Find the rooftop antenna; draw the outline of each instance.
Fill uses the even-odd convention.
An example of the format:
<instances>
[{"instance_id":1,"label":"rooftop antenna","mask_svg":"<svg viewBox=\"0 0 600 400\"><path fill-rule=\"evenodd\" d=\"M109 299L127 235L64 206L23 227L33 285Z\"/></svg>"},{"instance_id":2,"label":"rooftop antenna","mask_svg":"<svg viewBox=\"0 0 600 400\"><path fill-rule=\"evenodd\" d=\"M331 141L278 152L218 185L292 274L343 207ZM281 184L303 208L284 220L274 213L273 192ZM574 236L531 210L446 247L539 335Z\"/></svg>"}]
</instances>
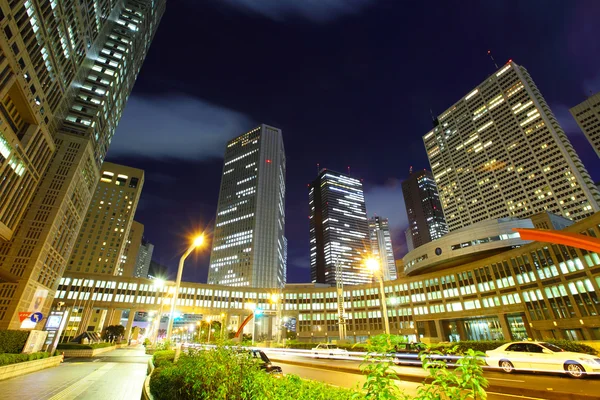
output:
<instances>
[{"instance_id":1,"label":"rooftop antenna","mask_svg":"<svg viewBox=\"0 0 600 400\"><path fill-rule=\"evenodd\" d=\"M413 172L413 168L411 165L409 169L409 174L412 174Z\"/></svg>"},{"instance_id":2,"label":"rooftop antenna","mask_svg":"<svg viewBox=\"0 0 600 400\"><path fill-rule=\"evenodd\" d=\"M350 175L350 166L347 167L348 175Z\"/></svg>"},{"instance_id":3,"label":"rooftop antenna","mask_svg":"<svg viewBox=\"0 0 600 400\"><path fill-rule=\"evenodd\" d=\"M320 165L321 164L317 163L317 174L321 173L320 172Z\"/></svg>"},{"instance_id":4,"label":"rooftop antenna","mask_svg":"<svg viewBox=\"0 0 600 400\"><path fill-rule=\"evenodd\" d=\"M491 59L494 64L495 68L498 69L498 66L491 53L491 50L488 50L487 54L489 55Z\"/></svg>"}]
</instances>

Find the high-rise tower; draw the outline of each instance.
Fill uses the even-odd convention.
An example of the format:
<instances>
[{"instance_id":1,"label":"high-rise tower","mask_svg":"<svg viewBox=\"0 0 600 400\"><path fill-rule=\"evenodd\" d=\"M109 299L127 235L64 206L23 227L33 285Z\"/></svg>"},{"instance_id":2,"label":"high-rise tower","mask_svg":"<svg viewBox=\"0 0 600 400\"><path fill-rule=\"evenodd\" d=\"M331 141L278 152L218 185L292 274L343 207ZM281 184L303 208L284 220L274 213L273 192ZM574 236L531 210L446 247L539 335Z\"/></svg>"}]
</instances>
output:
<instances>
[{"instance_id":1,"label":"high-rise tower","mask_svg":"<svg viewBox=\"0 0 600 400\"><path fill-rule=\"evenodd\" d=\"M67 267L67 271L84 272L94 274L123 275L123 265L122 260L143 186L144 182L144 171L131 167L105 162L102 167L100 181L96 189L82 225Z\"/></svg>"},{"instance_id":2,"label":"high-rise tower","mask_svg":"<svg viewBox=\"0 0 600 400\"><path fill-rule=\"evenodd\" d=\"M437 118L437 126L423 137L434 177L438 187L446 221L451 231L483 220L510 217L523 218L539 212L548 211L577 221L599 211L600 194L562 129L526 69L510 61Z\"/></svg>"},{"instance_id":3,"label":"high-rise tower","mask_svg":"<svg viewBox=\"0 0 600 400\"><path fill-rule=\"evenodd\" d=\"M309 186L309 210L311 278L312 282L336 284L336 265L341 264L342 276L343 285L351 285L372 282L372 273L366 268L365 261L370 255L371 249L368 223L362 181L343 174L322 168L317 178Z\"/></svg>"},{"instance_id":4,"label":"high-rise tower","mask_svg":"<svg viewBox=\"0 0 600 400\"><path fill-rule=\"evenodd\" d=\"M570 109L570 112L582 130L597 154L600 158L600 91L594 95L590 96L587 100Z\"/></svg>"},{"instance_id":5,"label":"high-rise tower","mask_svg":"<svg viewBox=\"0 0 600 400\"><path fill-rule=\"evenodd\" d=\"M369 219L369 227L372 255L378 258L383 274L383 280L395 280L397 277L393 247L389 227L389 222L387 218L383 218L378 216L374 216Z\"/></svg>"},{"instance_id":6,"label":"high-rise tower","mask_svg":"<svg viewBox=\"0 0 600 400\"><path fill-rule=\"evenodd\" d=\"M284 235L285 221L285 183L286 161L281 129L264 124L228 142L225 153L223 171L213 238L208 279L208 283L225 285L273 288L284 287L286 274L286 244Z\"/></svg>"},{"instance_id":7,"label":"high-rise tower","mask_svg":"<svg viewBox=\"0 0 600 400\"><path fill-rule=\"evenodd\" d=\"M408 178L402 182L402 189L409 225L408 229L406 233L408 249L409 251L422 245L437 239L448 233L448 227L445 220L438 192L438 190L431 172L424 170L418 170L410 173Z\"/></svg>"},{"instance_id":8,"label":"high-rise tower","mask_svg":"<svg viewBox=\"0 0 600 400\"><path fill-rule=\"evenodd\" d=\"M59 280L63 273L99 177L99 171L129 95L165 8L165 0L128 0L79 2L72 0L11 0L0 2L0 110L0 275L0 329L21 327L18 311L38 311L47 314Z\"/></svg>"}]
</instances>

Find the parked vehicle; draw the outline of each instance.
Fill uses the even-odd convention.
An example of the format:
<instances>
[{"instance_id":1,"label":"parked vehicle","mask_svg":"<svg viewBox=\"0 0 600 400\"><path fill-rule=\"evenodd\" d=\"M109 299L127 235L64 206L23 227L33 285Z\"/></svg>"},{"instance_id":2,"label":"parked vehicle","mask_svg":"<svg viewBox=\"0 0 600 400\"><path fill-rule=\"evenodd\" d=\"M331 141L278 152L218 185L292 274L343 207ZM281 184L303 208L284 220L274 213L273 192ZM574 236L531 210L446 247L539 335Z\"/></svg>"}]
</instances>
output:
<instances>
[{"instance_id":1,"label":"parked vehicle","mask_svg":"<svg viewBox=\"0 0 600 400\"><path fill-rule=\"evenodd\" d=\"M566 351L555 345L546 342L528 341L521 342L512 342L486 352L486 363L491 367L501 368L505 373L511 373L517 370L525 370L545 372L565 373L571 377L576 378L581 378L588 374L600 374L600 358L592 355Z\"/></svg>"},{"instance_id":2,"label":"parked vehicle","mask_svg":"<svg viewBox=\"0 0 600 400\"><path fill-rule=\"evenodd\" d=\"M311 350L316 357L321 356L348 356L348 350L338 348L336 345L330 344L319 344Z\"/></svg>"}]
</instances>

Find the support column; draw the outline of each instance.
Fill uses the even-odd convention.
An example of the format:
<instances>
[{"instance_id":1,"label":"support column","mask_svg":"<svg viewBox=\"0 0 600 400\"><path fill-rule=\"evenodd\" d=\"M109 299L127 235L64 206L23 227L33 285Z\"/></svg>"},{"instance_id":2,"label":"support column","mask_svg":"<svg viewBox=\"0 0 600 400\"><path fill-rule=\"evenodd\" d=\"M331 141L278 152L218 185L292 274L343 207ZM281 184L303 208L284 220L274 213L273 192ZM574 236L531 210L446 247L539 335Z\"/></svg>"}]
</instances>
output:
<instances>
[{"instance_id":1,"label":"support column","mask_svg":"<svg viewBox=\"0 0 600 400\"><path fill-rule=\"evenodd\" d=\"M120 325L121 323L121 319L123 311L124 310L114 309L114 311L112 315L110 320L109 325Z\"/></svg>"},{"instance_id":2,"label":"support column","mask_svg":"<svg viewBox=\"0 0 600 400\"><path fill-rule=\"evenodd\" d=\"M137 314L137 310L135 309L130 309L128 320L125 330L125 338L128 342L131 337L131 331L135 316Z\"/></svg>"},{"instance_id":3,"label":"support column","mask_svg":"<svg viewBox=\"0 0 600 400\"><path fill-rule=\"evenodd\" d=\"M443 325L443 321L438 319L436 319L435 321L434 319L435 327L437 332L437 336L440 342L443 342L448 340L445 333L446 332Z\"/></svg>"},{"instance_id":4,"label":"support column","mask_svg":"<svg viewBox=\"0 0 600 400\"><path fill-rule=\"evenodd\" d=\"M81 314L82 315L79 324L76 336L81 334L87 331L87 327L89 324L89 322L93 313L94 309L86 306Z\"/></svg>"},{"instance_id":5,"label":"support column","mask_svg":"<svg viewBox=\"0 0 600 400\"><path fill-rule=\"evenodd\" d=\"M506 314L500 314L498 317L502 331L504 338L505 341L510 341L512 340L512 336L509 325L508 323Z\"/></svg>"}]
</instances>

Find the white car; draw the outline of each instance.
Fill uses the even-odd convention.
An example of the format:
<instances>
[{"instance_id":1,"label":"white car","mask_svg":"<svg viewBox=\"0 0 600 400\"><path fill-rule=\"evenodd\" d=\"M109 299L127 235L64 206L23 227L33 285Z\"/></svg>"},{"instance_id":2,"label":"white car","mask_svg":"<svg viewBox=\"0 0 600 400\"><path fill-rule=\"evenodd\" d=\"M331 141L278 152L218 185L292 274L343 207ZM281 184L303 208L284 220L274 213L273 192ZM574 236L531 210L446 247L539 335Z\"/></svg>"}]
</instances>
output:
<instances>
[{"instance_id":1,"label":"white car","mask_svg":"<svg viewBox=\"0 0 600 400\"><path fill-rule=\"evenodd\" d=\"M555 345L546 342L528 341L521 342L513 342L505 344L495 349L486 352L486 363L491 367L498 367L508 374L516 370L523 370L566 373L573 378L580 378L588 374L596 374L600 373L600 357L582 353L568 352Z\"/></svg>"},{"instance_id":2,"label":"white car","mask_svg":"<svg viewBox=\"0 0 600 400\"><path fill-rule=\"evenodd\" d=\"M336 346L332 344L320 344L311 350L315 356L348 356L348 351L344 349L341 349Z\"/></svg>"}]
</instances>

